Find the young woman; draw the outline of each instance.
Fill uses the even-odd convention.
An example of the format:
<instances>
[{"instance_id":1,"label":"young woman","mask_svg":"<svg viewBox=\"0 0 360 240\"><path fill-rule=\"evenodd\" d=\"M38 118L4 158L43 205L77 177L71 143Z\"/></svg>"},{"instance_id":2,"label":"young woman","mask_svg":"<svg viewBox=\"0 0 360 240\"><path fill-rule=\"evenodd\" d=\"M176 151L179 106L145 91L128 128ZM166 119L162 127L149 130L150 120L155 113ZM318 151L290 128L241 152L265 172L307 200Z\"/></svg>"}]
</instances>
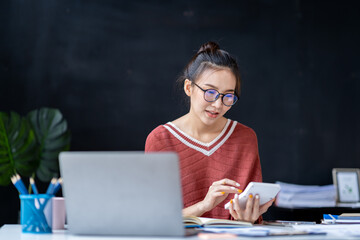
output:
<instances>
[{"instance_id":1,"label":"young woman","mask_svg":"<svg viewBox=\"0 0 360 240\"><path fill-rule=\"evenodd\" d=\"M183 83L184 91L190 101L190 109L187 114L173 121L157 127L148 135L145 146L145 151L170 151L175 152L179 155L184 207L182 215L188 215L239 220L253 222L257 220L261 221L261 216L271 205L273 200L259 207L259 196L249 196L245 209L241 209L237 201L231 201L230 210L224 210L224 204L236 197L251 181L261 182L262 178L256 134L252 129L237 122L224 117L225 113L237 102L241 84L240 75L236 61L229 53L221 49L216 43L208 42L201 46L200 50L193 57L184 70L183 75L179 80Z\"/></svg>"}]
</instances>

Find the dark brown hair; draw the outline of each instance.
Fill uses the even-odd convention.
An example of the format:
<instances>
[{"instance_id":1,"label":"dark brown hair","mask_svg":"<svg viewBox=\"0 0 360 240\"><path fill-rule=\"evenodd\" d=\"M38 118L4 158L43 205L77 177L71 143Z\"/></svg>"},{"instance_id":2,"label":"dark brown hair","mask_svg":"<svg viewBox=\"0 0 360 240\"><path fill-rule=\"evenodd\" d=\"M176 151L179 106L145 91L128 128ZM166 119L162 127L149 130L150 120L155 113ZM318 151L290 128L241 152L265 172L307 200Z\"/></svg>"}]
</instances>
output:
<instances>
[{"instance_id":1,"label":"dark brown hair","mask_svg":"<svg viewBox=\"0 0 360 240\"><path fill-rule=\"evenodd\" d=\"M184 79L188 79L193 82L196 82L199 77L204 71L208 69L219 70L227 68L233 73L236 79L235 93L239 96L241 87L241 79L237 63L235 59L227 52L220 49L220 47L217 43L213 42L207 42L201 46L199 50L192 58L185 68L182 75L179 78L177 82L183 84Z\"/></svg>"}]
</instances>

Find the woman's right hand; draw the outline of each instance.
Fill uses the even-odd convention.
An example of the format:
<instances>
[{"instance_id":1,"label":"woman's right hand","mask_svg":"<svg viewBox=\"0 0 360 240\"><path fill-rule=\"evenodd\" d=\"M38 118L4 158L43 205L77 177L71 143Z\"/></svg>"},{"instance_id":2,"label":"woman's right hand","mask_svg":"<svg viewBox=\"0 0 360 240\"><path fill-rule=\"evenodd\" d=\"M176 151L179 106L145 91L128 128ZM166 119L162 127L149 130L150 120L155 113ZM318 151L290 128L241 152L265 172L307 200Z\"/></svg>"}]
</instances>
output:
<instances>
[{"instance_id":1,"label":"woman's right hand","mask_svg":"<svg viewBox=\"0 0 360 240\"><path fill-rule=\"evenodd\" d=\"M208 191L204 199L199 203L203 212L207 212L211 210L220 203L223 202L230 193L234 193L238 194L242 192L242 190L238 189L240 186L240 184L232 180L226 178L221 180L213 182Z\"/></svg>"},{"instance_id":2,"label":"woman's right hand","mask_svg":"<svg viewBox=\"0 0 360 240\"><path fill-rule=\"evenodd\" d=\"M258 194L255 195L255 197L251 194L250 194L245 206L245 208L241 208L236 194L233 200L231 198L229 210L231 215L234 219L234 220L245 221L253 223L264 213L265 213L275 200L276 199L273 199L260 206L260 198Z\"/></svg>"}]
</instances>

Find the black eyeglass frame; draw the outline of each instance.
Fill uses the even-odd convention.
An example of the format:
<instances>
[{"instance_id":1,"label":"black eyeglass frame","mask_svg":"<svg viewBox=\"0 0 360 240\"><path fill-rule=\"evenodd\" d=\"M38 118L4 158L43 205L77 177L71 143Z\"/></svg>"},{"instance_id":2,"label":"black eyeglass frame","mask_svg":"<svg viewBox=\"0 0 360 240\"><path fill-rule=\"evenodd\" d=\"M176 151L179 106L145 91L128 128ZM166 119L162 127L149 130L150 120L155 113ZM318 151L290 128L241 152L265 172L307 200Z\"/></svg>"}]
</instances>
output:
<instances>
[{"instance_id":1,"label":"black eyeglass frame","mask_svg":"<svg viewBox=\"0 0 360 240\"><path fill-rule=\"evenodd\" d=\"M204 92L204 100L208 102L214 102L218 100L219 96L221 96L221 100L224 105L228 107L230 107L234 105L238 100L239 98L236 93L229 93L225 94L221 93L215 89L206 89L206 90L202 88L194 82L192 82L192 83ZM207 91L211 91L210 90L216 91L218 93L215 99L216 100L210 101L206 100L205 96ZM223 101L224 96L228 95L229 94L233 95L237 98L234 98L235 100L232 105L228 105L224 103L224 99Z\"/></svg>"}]
</instances>

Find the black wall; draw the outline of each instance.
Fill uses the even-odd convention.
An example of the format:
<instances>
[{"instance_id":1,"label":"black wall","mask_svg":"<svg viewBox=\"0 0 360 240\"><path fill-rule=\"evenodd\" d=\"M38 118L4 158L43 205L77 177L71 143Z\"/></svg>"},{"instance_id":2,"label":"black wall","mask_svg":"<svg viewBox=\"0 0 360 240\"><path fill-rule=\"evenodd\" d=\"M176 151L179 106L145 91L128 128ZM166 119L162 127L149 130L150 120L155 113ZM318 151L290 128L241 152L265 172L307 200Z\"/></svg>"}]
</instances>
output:
<instances>
[{"instance_id":1,"label":"black wall","mask_svg":"<svg viewBox=\"0 0 360 240\"><path fill-rule=\"evenodd\" d=\"M147 134L158 125L173 120L186 112L187 108L182 99L181 89L176 89L175 80L183 68L202 43L211 40L218 41L222 47L237 57L243 79L243 89L239 104L233 107L227 116L253 128L257 133L264 180L268 182L282 181L300 184L332 184L331 169L335 167L360 167L360 4L356 1L310 1L290 0L268 1L263 0L229 1L141 1L38 0L34 1L6 0L0 2L0 111L16 111L24 115L31 110L44 106L59 108L67 119L72 132L72 150L143 150ZM1 187L0 209L2 222L17 222L18 198L13 186Z\"/></svg>"}]
</instances>

